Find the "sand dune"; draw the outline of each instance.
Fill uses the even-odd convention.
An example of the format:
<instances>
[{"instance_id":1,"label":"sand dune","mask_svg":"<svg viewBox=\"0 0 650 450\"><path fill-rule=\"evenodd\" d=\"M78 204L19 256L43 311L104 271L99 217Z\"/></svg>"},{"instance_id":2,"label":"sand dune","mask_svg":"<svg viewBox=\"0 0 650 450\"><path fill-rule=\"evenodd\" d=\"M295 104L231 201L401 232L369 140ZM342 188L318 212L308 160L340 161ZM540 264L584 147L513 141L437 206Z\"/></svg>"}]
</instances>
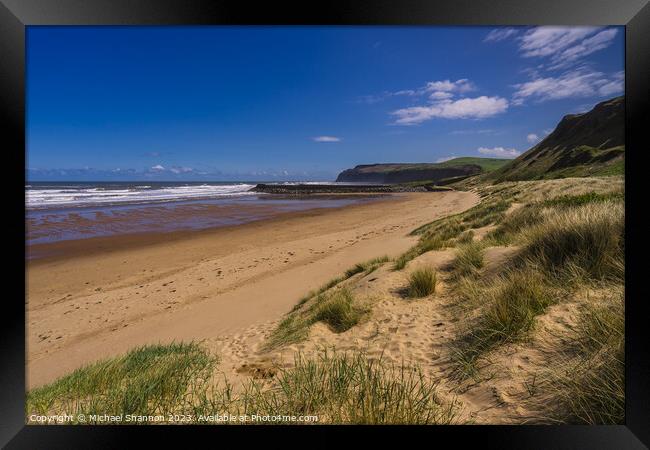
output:
<instances>
[{"instance_id":1,"label":"sand dune","mask_svg":"<svg viewBox=\"0 0 650 450\"><path fill-rule=\"evenodd\" d=\"M264 361L250 361L249 357L278 320L306 293L359 262L382 255L397 256L417 241L407 234L415 228L436 218L466 210L478 202L478 196L470 192L434 192L396 195L389 200L325 211L321 210L290 214L241 226L201 232L135 238L125 237L70 243L72 257L40 260L28 264L27 308L28 388L39 386L89 362L121 353L141 344L186 340L205 340L223 355L223 367L230 365L236 373L263 372ZM433 356L402 342L391 351L404 357L405 352L420 352L414 358L425 360ZM415 334L409 341L416 342L420 335L432 340L437 332L445 333L445 326ZM401 326L409 328L409 320L421 313L415 304L413 312L399 318Z\"/></svg>"}]
</instances>

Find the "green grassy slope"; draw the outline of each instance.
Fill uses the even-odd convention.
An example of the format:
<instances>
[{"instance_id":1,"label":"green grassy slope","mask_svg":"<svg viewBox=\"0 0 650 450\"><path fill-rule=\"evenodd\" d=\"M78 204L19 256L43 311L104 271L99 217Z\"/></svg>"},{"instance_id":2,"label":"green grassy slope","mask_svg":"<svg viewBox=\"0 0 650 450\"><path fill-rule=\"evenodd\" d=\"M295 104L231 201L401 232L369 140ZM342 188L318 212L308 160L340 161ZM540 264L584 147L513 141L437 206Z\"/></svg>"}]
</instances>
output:
<instances>
[{"instance_id":1,"label":"green grassy slope","mask_svg":"<svg viewBox=\"0 0 650 450\"><path fill-rule=\"evenodd\" d=\"M538 144L517 158L486 176L498 182L506 181L592 176L623 175L625 146L624 137L624 97L618 97L597 104L591 111L581 114L565 115L553 132Z\"/></svg>"},{"instance_id":2,"label":"green grassy slope","mask_svg":"<svg viewBox=\"0 0 650 450\"><path fill-rule=\"evenodd\" d=\"M480 166L484 172L490 172L495 170L505 165L511 161L508 159L489 158L471 157L459 157L444 162L438 163L438 166L443 167L452 167L462 165L466 165L471 164Z\"/></svg>"},{"instance_id":3,"label":"green grassy slope","mask_svg":"<svg viewBox=\"0 0 650 450\"><path fill-rule=\"evenodd\" d=\"M466 157L462 157L439 163L394 163L359 165L351 169L347 169L339 174L336 181L356 181L390 183L404 183L418 181L429 181L434 182L445 179L471 176L489 172L507 164L509 160L505 159Z\"/></svg>"}]
</instances>

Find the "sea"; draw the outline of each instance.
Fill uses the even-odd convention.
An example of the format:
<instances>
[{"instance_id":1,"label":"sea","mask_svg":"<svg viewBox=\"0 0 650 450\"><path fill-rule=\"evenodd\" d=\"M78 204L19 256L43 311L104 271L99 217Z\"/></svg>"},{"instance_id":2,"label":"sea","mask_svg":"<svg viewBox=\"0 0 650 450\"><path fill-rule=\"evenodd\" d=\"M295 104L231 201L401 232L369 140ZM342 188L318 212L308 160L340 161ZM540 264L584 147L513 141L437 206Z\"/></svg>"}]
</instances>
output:
<instances>
[{"instance_id":1,"label":"sea","mask_svg":"<svg viewBox=\"0 0 650 450\"><path fill-rule=\"evenodd\" d=\"M258 182L31 182L25 186L26 223L27 227L26 246L69 240L138 233L196 230L236 225L273 217L283 213L322 208L334 208L372 200L361 196L342 197L338 196L296 197L259 193L250 191ZM284 184L330 184L321 182L304 181L279 183Z\"/></svg>"}]
</instances>

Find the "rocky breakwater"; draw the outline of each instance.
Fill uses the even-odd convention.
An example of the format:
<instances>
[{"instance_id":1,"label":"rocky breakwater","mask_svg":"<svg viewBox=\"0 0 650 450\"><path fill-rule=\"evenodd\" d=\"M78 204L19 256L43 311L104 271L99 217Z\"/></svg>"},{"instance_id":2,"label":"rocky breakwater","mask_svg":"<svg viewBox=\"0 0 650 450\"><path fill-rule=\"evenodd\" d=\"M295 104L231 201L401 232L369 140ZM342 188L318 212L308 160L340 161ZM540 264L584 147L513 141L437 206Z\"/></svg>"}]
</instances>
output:
<instances>
[{"instance_id":1,"label":"rocky breakwater","mask_svg":"<svg viewBox=\"0 0 650 450\"><path fill-rule=\"evenodd\" d=\"M415 186L403 185L370 184L366 185L332 184L259 184L250 190L254 192L277 194L301 195L314 194L332 194L343 193L347 194L360 193L386 193L409 192L422 192L448 190L447 188L419 185Z\"/></svg>"}]
</instances>

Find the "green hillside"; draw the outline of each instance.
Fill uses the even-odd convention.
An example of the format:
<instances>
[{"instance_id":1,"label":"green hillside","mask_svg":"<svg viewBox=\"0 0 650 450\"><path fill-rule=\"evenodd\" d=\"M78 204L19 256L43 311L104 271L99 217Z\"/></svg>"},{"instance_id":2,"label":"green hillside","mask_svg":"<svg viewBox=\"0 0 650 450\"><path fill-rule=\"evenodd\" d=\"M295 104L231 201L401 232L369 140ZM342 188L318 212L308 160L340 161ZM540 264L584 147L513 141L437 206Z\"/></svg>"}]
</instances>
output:
<instances>
[{"instance_id":1,"label":"green hillside","mask_svg":"<svg viewBox=\"0 0 650 450\"><path fill-rule=\"evenodd\" d=\"M489 174L487 178L497 181L507 181L592 176L619 175L623 174L625 149L624 132L624 97L617 97L597 104L591 111L581 114L572 114L564 116L552 133L532 148L509 163Z\"/></svg>"},{"instance_id":2,"label":"green hillside","mask_svg":"<svg viewBox=\"0 0 650 450\"><path fill-rule=\"evenodd\" d=\"M337 181L342 182L400 183L406 183L423 181L434 182L453 179L460 179L493 171L507 163L510 160L503 159L468 157L462 157L439 163L391 163L359 165L351 169L345 170L338 175Z\"/></svg>"},{"instance_id":3,"label":"green hillside","mask_svg":"<svg viewBox=\"0 0 650 450\"><path fill-rule=\"evenodd\" d=\"M462 165L467 165L471 164L480 166L484 172L490 172L495 170L505 165L511 161L510 159L487 158L473 157L459 157L441 163L437 163L438 166L443 167L450 167Z\"/></svg>"}]
</instances>

